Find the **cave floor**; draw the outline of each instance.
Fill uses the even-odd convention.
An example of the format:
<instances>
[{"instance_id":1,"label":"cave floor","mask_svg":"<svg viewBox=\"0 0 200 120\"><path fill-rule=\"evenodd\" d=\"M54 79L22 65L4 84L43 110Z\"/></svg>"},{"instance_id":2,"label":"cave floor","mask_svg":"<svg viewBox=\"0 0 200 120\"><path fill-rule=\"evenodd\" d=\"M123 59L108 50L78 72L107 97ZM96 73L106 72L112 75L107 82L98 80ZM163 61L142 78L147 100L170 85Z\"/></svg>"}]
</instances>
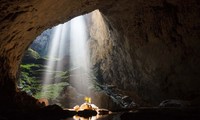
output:
<instances>
[{"instance_id":1,"label":"cave floor","mask_svg":"<svg viewBox=\"0 0 200 120\"><path fill-rule=\"evenodd\" d=\"M200 109L198 108L163 108L155 107L152 107L148 108L140 108L126 112L121 112L116 114L114 113L113 115L109 115L106 117L99 120L111 120L109 119L115 120L117 118L121 120L200 120Z\"/></svg>"},{"instance_id":2,"label":"cave floor","mask_svg":"<svg viewBox=\"0 0 200 120\"><path fill-rule=\"evenodd\" d=\"M84 111L81 117L73 117L76 113L66 110L47 109L43 109L43 110L37 112L29 113L29 111L20 112L16 110L14 111L11 110L6 112L7 111L0 111L0 120L11 120L15 119L20 120L200 120L200 108L160 108L153 107L149 108L140 108L128 111L112 112L111 114L105 115L101 115L97 117L83 117L84 115ZM85 113L88 114L88 113L89 112Z\"/></svg>"}]
</instances>

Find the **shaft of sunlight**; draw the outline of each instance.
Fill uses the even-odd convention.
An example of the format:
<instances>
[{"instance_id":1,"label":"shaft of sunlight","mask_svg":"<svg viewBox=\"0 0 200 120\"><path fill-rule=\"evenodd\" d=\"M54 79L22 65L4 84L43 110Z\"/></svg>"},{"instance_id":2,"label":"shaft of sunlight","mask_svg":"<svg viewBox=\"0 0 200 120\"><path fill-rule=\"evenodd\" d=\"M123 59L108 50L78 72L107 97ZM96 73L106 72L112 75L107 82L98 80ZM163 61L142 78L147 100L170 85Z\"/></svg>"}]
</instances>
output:
<instances>
[{"instance_id":1,"label":"shaft of sunlight","mask_svg":"<svg viewBox=\"0 0 200 120\"><path fill-rule=\"evenodd\" d=\"M58 77L60 72L61 72L65 69L63 63L67 59L64 59L65 56L69 57L70 76L69 81L72 86L77 89L80 93L85 95L90 96L89 86L90 82L91 75L90 68L90 60L88 43L88 32L85 19L84 16L79 16L64 24L61 24L53 28L53 34L51 38L51 44L50 42L48 57L46 70L45 70L43 83L42 94L41 96L45 96L46 92L47 87L44 86L46 85L59 83L61 80L61 76L60 78ZM57 94L53 92L52 92L51 94ZM79 101L83 101L81 98Z\"/></svg>"},{"instance_id":2,"label":"shaft of sunlight","mask_svg":"<svg viewBox=\"0 0 200 120\"><path fill-rule=\"evenodd\" d=\"M58 50L58 54L57 54L60 61L58 62L57 63L56 67L56 71L61 71L64 69L63 66L64 68L63 63L64 58L66 55L66 51L69 49L66 48L66 44L68 40L67 38L69 29L68 26L69 26L68 23L66 23L62 25L62 31L60 37L60 44ZM60 81L58 77L56 80L56 82L59 82ZM57 73L56 74L57 76Z\"/></svg>"},{"instance_id":3,"label":"shaft of sunlight","mask_svg":"<svg viewBox=\"0 0 200 120\"><path fill-rule=\"evenodd\" d=\"M88 34L86 25L85 21L84 16L80 16L75 18L71 21L70 38L70 62L71 72L70 81L72 85L80 91L84 93L84 94L88 94L88 88L90 71L89 58L89 51L87 43L88 38Z\"/></svg>"},{"instance_id":4,"label":"shaft of sunlight","mask_svg":"<svg viewBox=\"0 0 200 120\"><path fill-rule=\"evenodd\" d=\"M42 89L42 95L40 96L44 97L47 92L47 87L45 87L45 85L52 84L59 82L60 78L55 78L57 75L58 74L57 71L62 69L61 66L62 66L60 62L59 63L60 59L64 56L64 48L66 37L66 30L67 32L66 24L61 24L53 28L53 34L51 38L51 42L49 47L49 51L47 59L48 59L46 65L47 63L47 67L44 74ZM52 94L56 94L54 90L53 90Z\"/></svg>"},{"instance_id":5,"label":"shaft of sunlight","mask_svg":"<svg viewBox=\"0 0 200 120\"><path fill-rule=\"evenodd\" d=\"M48 58L49 60L47 62L47 66L46 71L44 75L43 85L46 84L51 83L52 81L51 76L52 78L52 74L51 74L53 71L56 64L55 60L56 60L57 51L59 47L61 31L62 31L62 25L59 25L53 28L53 34L51 38L51 42L49 47L50 49L50 50L48 54Z\"/></svg>"}]
</instances>

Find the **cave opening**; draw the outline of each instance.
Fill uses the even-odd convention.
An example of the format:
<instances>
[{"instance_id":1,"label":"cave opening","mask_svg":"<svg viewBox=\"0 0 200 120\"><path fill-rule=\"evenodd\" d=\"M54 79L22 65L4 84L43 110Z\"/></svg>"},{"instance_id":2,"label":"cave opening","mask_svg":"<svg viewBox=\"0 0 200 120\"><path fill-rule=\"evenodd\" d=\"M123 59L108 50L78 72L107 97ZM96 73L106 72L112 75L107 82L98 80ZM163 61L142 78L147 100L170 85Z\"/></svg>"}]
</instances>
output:
<instances>
[{"instance_id":1,"label":"cave opening","mask_svg":"<svg viewBox=\"0 0 200 120\"><path fill-rule=\"evenodd\" d=\"M72 108L77 105L80 105L84 103L84 99L89 99L88 103L91 103L91 98L94 99L93 93L90 91L95 91L95 86L96 78L94 75L90 61L90 46L91 38L89 33L94 20L103 22L103 19L98 9L90 13L76 17L66 23L60 24L50 29L45 30L41 35L36 38L25 53L20 66L21 71L20 78L18 83L18 87L23 91L27 92L29 95L33 96L41 102L45 102L45 105L50 105L55 104L59 105L63 108Z\"/></svg>"}]
</instances>

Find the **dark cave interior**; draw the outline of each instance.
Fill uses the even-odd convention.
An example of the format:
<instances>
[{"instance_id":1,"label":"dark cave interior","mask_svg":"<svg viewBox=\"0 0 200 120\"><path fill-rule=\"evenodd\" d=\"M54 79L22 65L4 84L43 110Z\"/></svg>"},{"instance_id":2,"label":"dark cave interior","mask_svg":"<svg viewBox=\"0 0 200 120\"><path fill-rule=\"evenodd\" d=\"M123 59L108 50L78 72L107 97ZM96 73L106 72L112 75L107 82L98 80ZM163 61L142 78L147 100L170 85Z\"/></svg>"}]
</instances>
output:
<instances>
[{"instance_id":1,"label":"dark cave interior","mask_svg":"<svg viewBox=\"0 0 200 120\"><path fill-rule=\"evenodd\" d=\"M75 115L79 115L85 117L92 115L96 115L96 112L88 110L80 111L71 111L63 108L57 105L53 105L54 101L48 101L52 104L46 106L39 101L35 96L21 90L18 85L20 75L23 71L22 67L27 68L24 64L40 63L44 62L42 58L34 59L28 55L33 52L28 49L33 42L41 33L45 36L42 32L55 26L67 22L80 15L85 15L97 9L101 12L91 14L87 20L90 24L86 26L88 34L87 37L90 50L90 60L92 68L95 72L95 85L97 85L99 91L93 93L92 101L98 103L97 106L104 108L116 113L98 119L120 119L124 120L139 119L200 119L200 51L200 13L200 2L197 0L192 0L188 1L184 0L125 0L121 1L117 0L82 0L78 1L70 0L60 0L56 1L52 0L0 0L0 43L0 108L0 119L6 120L15 119L31 119L35 120L52 119L67 119ZM68 91L77 91L71 86L66 88L64 99L72 94ZM68 66L66 62L69 58L67 57L62 61ZM66 107L73 107L66 104L60 102ZM39 74L35 70L31 73ZM74 100L79 95L75 94ZM102 109L102 113L107 111ZM74 44L78 45L80 41Z\"/></svg>"}]
</instances>

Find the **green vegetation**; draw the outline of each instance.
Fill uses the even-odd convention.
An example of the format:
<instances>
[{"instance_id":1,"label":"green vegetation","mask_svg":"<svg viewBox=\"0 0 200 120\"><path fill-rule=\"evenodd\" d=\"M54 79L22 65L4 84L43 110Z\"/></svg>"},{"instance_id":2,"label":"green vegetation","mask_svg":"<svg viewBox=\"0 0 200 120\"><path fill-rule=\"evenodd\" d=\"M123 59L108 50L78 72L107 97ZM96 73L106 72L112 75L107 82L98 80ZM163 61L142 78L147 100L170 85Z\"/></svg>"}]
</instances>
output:
<instances>
[{"instance_id":1,"label":"green vegetation","mask_svg":"<svg viewBox=\"0 0 200 120\"><path fill-rule=\"evenodd\" d=\"M29 75L29 73L25 72L21 72L21 75L19 83L19 87L20 87L22 91L25 91L30 94L33 95L40 91L41 87L40 89L40 81L36 80L36 78Z\"/></svg>"},{"instance_id":2,"label":"green vegetation","mask_svg":"<svg viewBox=\"0 0 200 120\"><path fill-rule=\"evenodd\" d=\"M20 75L20 79L18 85L19 88L23 91L24 91L33 96L36 98L46 98L51 101L51 100L55 100L60 94L61 92L64 88L65 87L69 85L67 82L69 78L69 72L67 71L46 71L46 67L48 67L44 64L47 62L41 62L41 59L45 61L45 60L49 60L46 58L47 59L40 58L40 55L35 51L29 48L25 54L21 64L20 67L21 72ZM54 80L54 81L59 79L60 81L60 82L43 85L42 86L43 80L43 76L44 72L47 72L48 74L52 74L53 77L50 79Z\"/></svg>"},{"instance_id":3,"label":"green vegetation","mask_svg":"<svg viewBox=\"0 0 200 120\"><path fill-rule=\"evenodd\" d=\"M35 98L46 98L51 100L55 100L60 94L61 92L64 88L65 87L69 85L67 82L62 82L58 83L45 85L43 85L43 90L42 91L37 93L37 94L34 95Z\"/></svg>"},{"instance_id":4,"label":"green vegetation","mask_svg":"<svg viewBox=\"0 0 200 120\"><path fill-rule=\"evenodd\" d=\"M31 70L31 67L39 67L39 65L37 64L23 64L19 66L22 68L21 69Z\"/></svg>"},{"instance_id":5,"label":"green vegetation","mask_svg":"<svg viewBox=\"0 0 200 120\"><path fill-rule=\"evenodd\" d=\"M57 78L61 79L62 83L64 81L68 82L69 78L69 72L67 71L56 71L55 80Z\"/></svg>"},{"instance_id":6,"label":"green vegetation","mask_svg":"<svg viewBox=\"0 0 200 120\"><path fill-rule=\"evenodd\" d=\"M77 93L75 89L72 85L69 84L69 78L70 74L69 70L47 70L48 66L46 66L46 64L48 60L48 58L40 58L39 54L35 51L31 49L28 49L28 50L25 54L21 64L20 67L21 72L20 75L20 80L18 84L19 88L23 91L24 91L38 99L41 98L46 98L51 103L59 102L61 106L65 106L66 104L66 100L69 99L71 100L73 97L73 100L77 99L77 95L79 95L82 93ZM102 89L100 88L96 78L92 73L90 76L88 76L91 81L90 85L88 87L89 90L97 91L101 91ZM53 77L49 78L49 81L53 81L50 83L43 85L42 86L43 82L44 73L48 74ZM63 92L69 90L70 88L73 92L69 94L67 94ZM60 61L57 59L55 59L51 61L56 63L55 64ZM72 69L71 72L76 71L76 69Z\"/></svg>"},{"instance_id":7,"label":"green vegetation","mask_svg":"<svg viewBox=\"0 0 200 120\"><path fill-rule=\"evenodd\" d=\"M31 75L27 72L21 72L21 77L20 81L19 86L23 92L24 91L25 91L30 94L37 98L46 98L50 100L53 100L57 98L63 89L65 87L69 85L69 83L65 82L68 80L68 76L66 76L66 72L62 72L58 75L56 77L61 79L61 82L57 83L44 85L42 87L42 78L36 79L36 77ZM32 65L25 65L26 67ZM29 71L30 72L31 71L31 67L30 67ZM44 93L46 94L43 94Z\"/></svg>"},{"instance_id":8,"label":"green vegetation","mask_svg":"<svg viewBox=\"0 0 200 120\"><path fill-rule=\"evenodd\" d=\"M36 59L39 59L40 57L40 56L37 52L30 48L29 48L26 53L26 55L32 57Z\"/></svg>"}]
</instances>

